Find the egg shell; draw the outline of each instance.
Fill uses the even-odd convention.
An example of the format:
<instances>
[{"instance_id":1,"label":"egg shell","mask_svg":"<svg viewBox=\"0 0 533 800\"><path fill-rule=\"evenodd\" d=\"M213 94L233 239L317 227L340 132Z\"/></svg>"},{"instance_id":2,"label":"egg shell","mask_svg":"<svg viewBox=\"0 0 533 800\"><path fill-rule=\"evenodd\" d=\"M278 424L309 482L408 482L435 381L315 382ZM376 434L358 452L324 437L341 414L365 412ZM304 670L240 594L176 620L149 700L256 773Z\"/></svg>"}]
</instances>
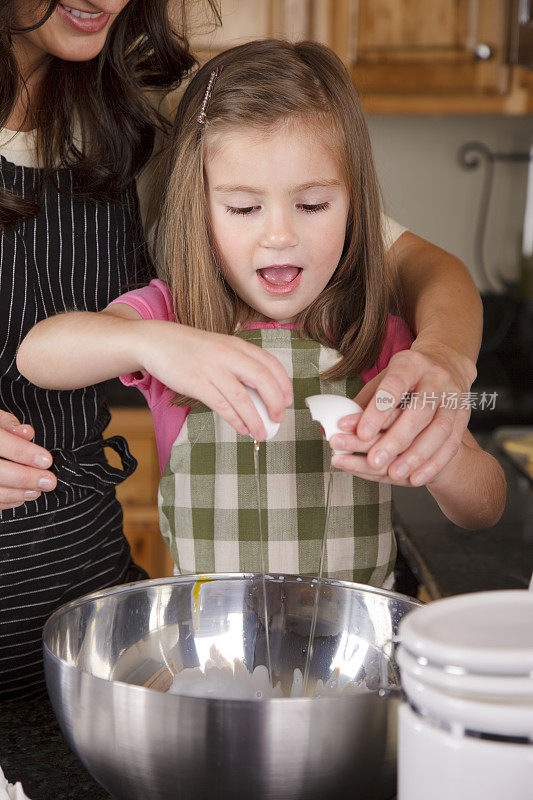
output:
<instances>
[{"instance_id":1,"label":"egg shell","mask_svg":"<svg viewBox=\"0 0 533 800\"><path fill-rule=\"evenodd\" d=\"M339 395L327 394L308 396L305 401L311 413L312 419L320 423L328 443L335 434L344 433L338 426L339 421L346 416L350 414L360 413L364 410L351 399ZM345 451L335 450L334 452L340 454L348 453L351 451Z\"/></svg>"},{"instance_id":2,"label":"egg shell","mask_svg":"<svg viewBox=\"0 0 533 800\"><path fill-rule=\"evenodd\" d=\"M277 433L281 424L271 420L266 407L258 393L253 388L245 387L261 418L267 434L266 439L267 441L273 438Z\"/></svg>"}]
</instances>

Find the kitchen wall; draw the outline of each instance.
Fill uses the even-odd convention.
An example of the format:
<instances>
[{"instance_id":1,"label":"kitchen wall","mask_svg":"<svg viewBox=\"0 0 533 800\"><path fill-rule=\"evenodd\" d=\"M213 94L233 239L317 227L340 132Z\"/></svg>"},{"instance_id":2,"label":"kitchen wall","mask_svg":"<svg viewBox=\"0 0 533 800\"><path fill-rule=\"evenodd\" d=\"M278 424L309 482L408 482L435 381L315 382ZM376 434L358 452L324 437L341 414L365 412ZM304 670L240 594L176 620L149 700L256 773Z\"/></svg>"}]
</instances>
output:
<instances>
[{"instance_id":1,"label":"kitchen wall","mask_svg":"<svg viewBox=\"0 0 533 800\"><path fill-rule=\"evenodd\" d=\"M467 264L480 290L487 288L474 259L474 237L484 176L484 163L476 169L465 170L458 165L457 150L465 143L471 141L482 142L496 152L528 151L533 142L533 116L440 116L436 117L416 116L370 115L368 119L385 206L388 213L412 231L457 255ZM498 273L510 281L517 278L525 202L527 171L527 163L496 162L486 232L485 259L487 271L497 281Z\"/></svg>"}]
</instances>

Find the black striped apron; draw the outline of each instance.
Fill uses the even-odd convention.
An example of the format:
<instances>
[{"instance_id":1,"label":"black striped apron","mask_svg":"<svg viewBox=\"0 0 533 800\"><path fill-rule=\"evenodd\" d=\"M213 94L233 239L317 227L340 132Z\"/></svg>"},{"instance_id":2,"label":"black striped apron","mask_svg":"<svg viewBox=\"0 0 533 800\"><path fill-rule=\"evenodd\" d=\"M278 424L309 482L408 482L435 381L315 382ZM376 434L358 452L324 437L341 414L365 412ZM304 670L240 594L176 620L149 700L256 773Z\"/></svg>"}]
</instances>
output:
<instances>
[{"instance_id":1,"label":"black striped apron","mask_svg":"<svg viewBox=\"0 0 533 800\"><path fill-rule=\"evenodd\" d=\"M0 698L31 696L43 691L41 632L45 620L58 606L83 594L128 580L131 563L129 547L122 531L122 513L113 488L135 469L136 464L122 438L101 439L109 417L102 385L64 392L39 389L24 379L16 368L16 350L23 336L39 320L65 310L100 310L132 284L145 281L150 267L139 216L136 190L133 183L120 204L98 204L72 199L72 173L67 169L56 172L58 188L47 186L40 214L0 234L0 407L35 428L35 442L52 452L58 482L57 489L17 508L0 512ZM25 197L35 195L38 169L12 165L0 156L0 186ZM104 455L104 446L113 448L121 455L123 470L111 468Z\"/></svg>"}]
</instances>

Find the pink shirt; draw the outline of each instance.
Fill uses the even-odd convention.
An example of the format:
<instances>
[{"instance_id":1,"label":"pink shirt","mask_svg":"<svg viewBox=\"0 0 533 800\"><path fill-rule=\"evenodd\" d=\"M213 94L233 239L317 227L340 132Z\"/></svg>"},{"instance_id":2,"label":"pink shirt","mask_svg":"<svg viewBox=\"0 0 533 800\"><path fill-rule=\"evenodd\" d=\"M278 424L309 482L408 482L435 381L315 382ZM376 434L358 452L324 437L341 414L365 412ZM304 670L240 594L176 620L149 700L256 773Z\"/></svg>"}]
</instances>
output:
<instances>
[{"instance_id":1,"label":"pink shirt","mask_svg":"<svg viewBox=\"0 0 533 800\"><path fill-rule=\"evenodd\" d=\"M145 398L152 413L161 471L165 468L173 445L189 412L190 408L171 405L171 401L175 393L151 375L136 373L122 376L121 380L124 385L137 387ZM166 321L176 321L172 300L167 284L159 279L153 279L148 286L125 293L111 303L124 303L135 309L143 319L152 319ZM398 317L389 314L384 345L375 365L360 376L367 383L387 366L391 358L396 352L409 348L413 340L412 334L404 321ZM252 323L245 329L264 328L279 328L296 329L294 324L282 324L274 321L270 323Z\"/></svg>"}]
</instances>

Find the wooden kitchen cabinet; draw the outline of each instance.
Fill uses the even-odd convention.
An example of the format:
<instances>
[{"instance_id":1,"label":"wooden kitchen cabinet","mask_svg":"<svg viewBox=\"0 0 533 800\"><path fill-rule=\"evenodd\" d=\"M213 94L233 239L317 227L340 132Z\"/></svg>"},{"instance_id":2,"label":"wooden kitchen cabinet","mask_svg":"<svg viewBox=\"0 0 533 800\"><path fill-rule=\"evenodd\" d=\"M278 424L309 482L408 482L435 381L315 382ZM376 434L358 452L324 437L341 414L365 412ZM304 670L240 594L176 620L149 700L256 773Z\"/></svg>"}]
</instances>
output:
<instances>
[{"instance_id":1,"label":"wooden kitchen cabinet","mask_svg":"<svg viewBox=\"0 0 533 800\"><path fill-rule=\"evenodd\" d=\"M339 0L335 4L337 11L332 40L333 46L351 68L363 89L369 92L425 93L489 92L506 93L509 88L509 68L505 65L508 16L508 0L383 0ZM348 24L339 24L344 19Z\"/></svg>"},{"instance_id":2,"label":"wooden kitchen cabinet","mask_svg":"<svg viewBox=\"0 0 533 800\"><path fill-rule=\"evenodd\" d=\"M105 436L122 435L127 439L132 453L138 461L138 467L133 474L117 487L117 496L123 508L124 516L124 532L131 546L132 556L136 562L146 570L151 578L162 577L172 575L173 563L170 553L160 534L157 507L157 494L160 475L158 457L151 414L148 408L136 408L116 407L111 409L112 420L105 432ZM106 454L112 466L120 466L120 460L114 452L107 450Z\"/></svg>"},{"instance_id":3,"label":"wooden kitchen cabinet","mask_svg":"<svg viewBox=\"0 0 533 800\"><path fill-rule=\"evenodd\" d=\"M507 63L508 58L511 0L336 0L332 3L333 17L331 46L343 58L363 96L366 110L387 112L476 113L498 112L525 113L533 107L526 72Z\"/></svg>"},{"instance_id":4,"label":"wooden kitchen cabinet","mask_svg":"<svg viewBox=\"0 0 533 800\"><path fill-rule=\"evenodd\" d=\"M325 42L342 58L352 75L367 112L396 113L525 113L533 111L533 89L530 71L507 65L508 58L511 0L221 0L222 28L192 38L193 49L200 53L202 60L222 49L253 38L279 36L295 39L309 38Z\"/></svg>"}]
</instances>

